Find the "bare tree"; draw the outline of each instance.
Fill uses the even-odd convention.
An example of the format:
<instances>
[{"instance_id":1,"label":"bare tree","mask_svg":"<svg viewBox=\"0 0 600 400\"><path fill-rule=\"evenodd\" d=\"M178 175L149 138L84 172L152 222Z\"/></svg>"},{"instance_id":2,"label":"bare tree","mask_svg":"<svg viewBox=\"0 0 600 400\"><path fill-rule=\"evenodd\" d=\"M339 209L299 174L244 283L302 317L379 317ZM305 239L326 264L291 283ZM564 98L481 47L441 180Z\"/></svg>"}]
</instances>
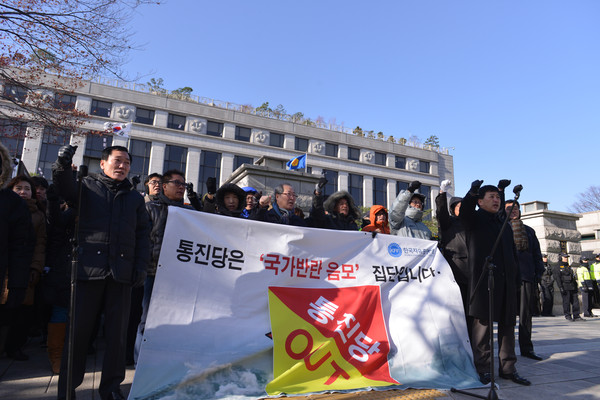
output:
<instances>
[{"instance_id":1,"label":"bare tree","mask_svg":"<svg viewBox=\"0 0 600 400\"><path fill-rule=\"evenodd\" d=\"M74 105L63 99L82 85L82 80L92 78L104 73L123 78L120 68L126 57L127 52L132 49L131 34L127 27L133 11L142 4L159 3L153 0L5 0L0 3L0 78L2 85L0 116L20 124L23 120L36 121L44 125L76 131L85 122L86 114L75 109Z\"/></svg>"},{"instance_id":2,"label":"bare tree","mask_svg":"<svg viewBox=\"0 0 600 400\"><path fill-rule=\"evenodd\" d=\"M580 193L576 195L577 201L570 206L569 209L572 212L580 213L592 211L600 210L600 186L590 186L585 191Z\"/></svg>"}]
</instances>

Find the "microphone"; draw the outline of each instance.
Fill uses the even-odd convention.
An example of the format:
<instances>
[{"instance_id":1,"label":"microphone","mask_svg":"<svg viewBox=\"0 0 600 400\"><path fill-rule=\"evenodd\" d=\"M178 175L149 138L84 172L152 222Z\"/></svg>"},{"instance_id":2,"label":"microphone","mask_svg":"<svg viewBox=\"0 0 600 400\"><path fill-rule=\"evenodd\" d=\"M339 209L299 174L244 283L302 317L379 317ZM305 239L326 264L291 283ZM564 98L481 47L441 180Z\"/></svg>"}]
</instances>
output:
<instances>
[{"instance_id":1,"label":"microphone","mask_svg":"<svg viewBox=\"0 0 600 400\"><path fill-rule=\"evenodd\" d=\"M519 184L520 185L516 185L513 189L513 193L517 195L522 191L523 187L523 186Z\"/></svg>"}]
</instances>

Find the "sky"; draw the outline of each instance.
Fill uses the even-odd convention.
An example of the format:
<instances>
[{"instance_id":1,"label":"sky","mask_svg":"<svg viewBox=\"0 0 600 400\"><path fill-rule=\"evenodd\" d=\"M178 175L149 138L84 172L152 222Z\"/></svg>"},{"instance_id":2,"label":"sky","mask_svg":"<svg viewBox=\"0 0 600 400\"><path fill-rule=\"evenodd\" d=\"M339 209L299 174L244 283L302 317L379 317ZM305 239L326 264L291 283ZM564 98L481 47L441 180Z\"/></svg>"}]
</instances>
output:
<instances>
[{"instance_id":1,"label":"sky","mask_svg":"<svg viewBox=\"0 0 600 400\"><path fill-rule=\"evenodd\" d=\"M255 1L241 0L170 0L159 5L139 7L131 21L132 39L139 47L124 57L123 69L129 77L145 84L151 78L163 78L166 90L190 86L196 95L257 107L268 101L273 108L281 103L290 115L298 111L314 120L318 117L352 128L359 127L399 138L438 136L441 147L449 147L454 161L455 194L463 196L476 178L495 185L503 177L523 185L520 202L539 200L549 202L549 210L566 211L589 186L600 185L596 157L600 141L600 2L593 0L505 0L501 1L435 0L356 1L352 0Z\"/></svg>"}]
</instances>

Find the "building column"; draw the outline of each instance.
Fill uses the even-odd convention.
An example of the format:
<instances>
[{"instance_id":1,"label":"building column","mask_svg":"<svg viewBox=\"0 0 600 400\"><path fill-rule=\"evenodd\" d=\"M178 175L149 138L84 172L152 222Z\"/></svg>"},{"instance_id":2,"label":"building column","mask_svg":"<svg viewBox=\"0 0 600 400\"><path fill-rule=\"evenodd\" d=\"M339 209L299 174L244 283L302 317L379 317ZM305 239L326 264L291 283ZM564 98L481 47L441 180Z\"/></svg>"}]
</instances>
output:
<instances>
[{"instance_id":1,"label":"building column","mask_svg":"<svg viewBox=\"0 0 600 400\"><path fill-rule=\"evenodd\" d=\"M198 182L199 176L201 150L197 148L189 147L187 152L186 169L185 173L186 181L194 183Z\"/></svg>"},{"instance_id":2,"label":"building column","mask_svg":"<svg viewBox=\"0 0 600 400\"><path fill-rule=\"evenodd\" d=\"M349 173L344 171L340 171L338 174L338 190L342 190L347 191L349 190Z\"/></svg>"},{"instance_id":3,"label":"building column","mask_svg":"<svg viewBox=\"0 0 600 400\"><path fill-rule=\"evenodd\" d=\"M388 179L387 182L387 199L388 209L390 209L396 197L396 181L392 179Z\"/></svg>"},{"instance_id":4,"label":"building column","mask_svg":"<svg viewBox=\"0 0 600 400\"><path fill-rule=\"evenodd\" d=\"M227 180L231 175L233 173L234 155L230 153L222 153L221 158L221 168L219 181L219 185Z\"/></svg>"},{"instance_id":5,"label":"building column","mask_svg":"<svg viewBox=\"0 0 600 400\"><path fill-rule=\"evenodd\" d=\"M234 124L228 123L224 123L222 138L233 139L235 139L235 133L236 125Z\"/></svg>"},{"instance_id":6,"label":"building column","mask_svg":"<svg viewBox=\"0 0 600 400\"><path fill-rule=\"evenodd\" d=\"M27 125L23 146L23 151L21 156L21 160L24 164L30 174L38 174L37 167L41 149L44 129L43 125L36 123L31 123Z\"/></svg>"},{"instance_id":7,"label":"building column","mask_svg":"<svg viewBox=\"0 0 600 400\"><path fill-rule=\"evenodd\" d=\"M295 137L294 135L286 134L284 136L284 141L283 148L285 149L294 150L295 146Z\"/></svg>"},{"instance_id":8,"label":"building column","mask_svg":"<svg viewBox=\"0 0 600 400\"><path fill-rule=\"evenodd\" d=\"M363 206L367 206L369 207L373 205L373 177L371 176L363 176Z\"/></svg>"},{"instance_id":9,"label":"building column","mask_svg":"<svg viewBox=\"0 0 600 400\"><path fill-rule=\"evenodd\" d=\"M166 143L156 142L152 142L149 163L149 174L156 172L161 174L163 173L164 161L166 147Z\"/></svg>"},{"instance_id":10,"label":"building column","mask_svg":"<svg viewBox=\"0 0 600 400\"><path fill-rule=\"evenodd\" d=\"M71 134L70 144L73 146L78 146L78 150L73 157L73 164L77 166L83 165L84 156L87 138L87 135L83 134Z\"/></svg>"}]
</instances>

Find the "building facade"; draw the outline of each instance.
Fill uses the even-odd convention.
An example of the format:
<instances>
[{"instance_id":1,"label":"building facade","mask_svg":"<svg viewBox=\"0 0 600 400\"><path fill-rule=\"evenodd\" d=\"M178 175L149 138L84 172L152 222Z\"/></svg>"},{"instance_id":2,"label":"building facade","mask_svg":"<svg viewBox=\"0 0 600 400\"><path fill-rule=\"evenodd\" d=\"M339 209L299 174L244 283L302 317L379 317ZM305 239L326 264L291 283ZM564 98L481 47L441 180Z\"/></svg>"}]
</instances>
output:
<instances>
[{"instance_id":1,"label":"building facade","mask_svg":"<svg viewBox=\"0 0 600 400\"><path fill-rule=\"evenodd\" d=\"M83 128L103 132L105 122L133 122L129 137L106 135L80 135L65 131L56 131L34 122L23 122L21 128L9 127L1 120L0 130L19 130L8 135L0 135L0 139L16 156L21 158L28 170L51 178L51 167L60 146L70 143L79 147L73 162L77 165L87 165L91 173L99 170L100 153L105 146L120 145L128 147L133 156L131 175L139 175L143 179L149 174L175 168L185 172L187 181L192 182L198 192L205 192L205 182L208 177L216 177L219 184L228 181L235 171L245 164L252 164L264 157L284 168L286 160L307 153L307 169L300 172L318 176L325 175L329 182L325 190L326 195L338 190L349 190L359 205L368 206L379 204L390 207L397 193L415 179L423 183L421 192L426 195L428 208L434 207L433 199L439 192L439 183L445 179L453 179L453 159L447 150L419 145L410 146L391 141L354 134L338 127L293 122L287 118L258 115L255 109L193 96L177 97L165 92L153 92L143 85L104 80L87 82L73 93L62 96L63 101L71 101L76 108L92 116Z\"/></svg>"}]
</instances>

